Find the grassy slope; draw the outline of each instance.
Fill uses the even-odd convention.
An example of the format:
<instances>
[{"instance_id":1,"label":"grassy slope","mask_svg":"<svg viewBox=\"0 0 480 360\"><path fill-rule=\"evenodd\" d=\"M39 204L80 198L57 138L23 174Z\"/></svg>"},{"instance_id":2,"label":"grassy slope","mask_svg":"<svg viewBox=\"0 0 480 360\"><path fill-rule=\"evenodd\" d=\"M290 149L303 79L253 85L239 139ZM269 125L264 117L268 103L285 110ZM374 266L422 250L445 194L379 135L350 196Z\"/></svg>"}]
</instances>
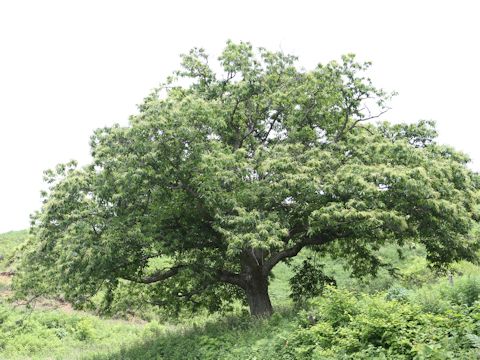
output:
<instances>
[{"instance_id":1,"label":"grassy slope","mask_svg":"<svg viewBox=\"0 0 480 360\"><path fill-rule=\"evenodd\" d=\"M28 230L24 230L20 231L14 231L2 234L0 234L0 274L8 271L12 270L11 262L11 258L14 252L15 248L23 242L28 234ZM10 289L10 284L11 280L9 276L4 275L0 275L0 299L7 294Z\"/></svg>"},{"instance_id":2,"label":"grassy slope","mask_svg":"<svg viewBox=\"0 0 480 360\"><path fill-rule=\"evenodd\" d=\"M254 345L251 341L261 337L258 331L265 331L264 325L272 332L279 330L281 323L288 328L292 313L287 310L280 311L276 318L279 322L264 321L260 324L251 320L245 312L223 317L219 315L198 315L194 318L175 324L160 324L155 321L145 324L116 320L102 319L98 317L66 308L28 309L22 306L13 307L0 296L0 359L108 359L128 358L135 359L160 358L159 347L169 352L166 358L173 356L184 358L186 353L193 354L191 345L198 342L198 336L207 342L225 332L229 343L234 343L243 337L243 346L249 348ZM289 302L288 293L285 287L292 272L284 263L276 269L276 276L271 286L272 303L285 307ZM6 257L0 264L0 271L8 271L7 262L14 250L27 237L27 230L0 234L0 252ZM3 277L6 281L0 289L0 293L8 291L10 278ZM213 348L200 340L199 344L205 345L208 353ZM199 356L206 351L197 348L199 352L195 357Z\"/></svg>"},{"instance_id":3,"label":"grassy slope","mask_svg":"<svg viewBox=\"0 0 480 360\"><path fill-rule=\"evenodd\" d=\"M87 357L92 360L137 359L221 359L225 360L254 359L412 359L480 359L480 305L475 302L480 296L479 267L466 263L457 264L456 268L464 274L453 278L453 286L447 277L436 278L426 269L423 259L413 250L398 264L405 280L388 279L386 274L374 280L359 282L342 278L348 284L341 289L331 289L324 297L313 300L307 310L277 306L277 312L269 319L251 319L248 315L216 316L194 319L190 325L179 325L168 330L158 328L152 335L131 346L124 346L114 351ZM337 264L330 263L326 267L344 274ZM273 291L280 295L281 283L273 283ZM411 290L401 287L412 282ZM309 320L311 314L317 319L313 324ZM382 291L370 290L384 287L390 290ZM286 276L283 272L277 276L277 280ZM391 249L385 249L384 253L392 255Z\"/></svg>"},{"instance_id":4,"label":"grassy slope","mask_svg":"<svg viewBox=\"0 0 480 360\"><path fill-rule=\"evenodd\" d=\"M4 258L0 262L0 272L7 271L8 264L10 256L12 255L16 247L22 243L28 234L28 230L23 230L19 231L13 231L6 233L0 235L0 255Z\"/></svg>"},{"instance_id":5,"label":"grassy slope","mask_svg":"<svg viewBox=\"0 0 480 360\"><path fill-rule=\"evenodd\" d=\"M381 251L381 256L393 262L403 276L395 280L384 270L377 277L360 281L351 279L340 262L332 259L321 259L325 264L325 272L336 277L340 290L314 302L308 312L292 309L288 294L287 284L292 271L285 263L278 266L270 288L271 297L277 312L271 319L255 320L240 311L227 316L215 315L200 315L173 325L163 324L154 321L147 324L109 320L82 313L58 310L30 310L13 308L4 301L0 306L0 359L94 359L98 360L117 359L258 359L363 358L396 358L391 354L382 355L381 351L394 345L382 342L384 334L389 331L388 323L394 323L394 333L402 330L416 338L436 328L439 332L430 334L431 338L417 343L408 337L402 341L410 344L410 355L403 358L413 358L413 353L424 358L474 358L477 354L472 342L480 330L475 327L480 319L477 309L467 310L458 308L466 296L475 299L480 293L479 267L464 263L456 267L465 275L452 286L446 279L436 284L434 275L426 268L422 249L406 249L404 258L399 258L395 249L387 247ZM0 235L0 252L9 253L26 235L26 231ZM349 323L344 326L338 325L335 316L328 318L328 309L352 297L356 299L347 308L334 310L334 314L351 311ZM362 333L350 333L356 329L368 329L373 334L347 356L338 352L356 342ZM403 318L406 312L416 312L414 316L423 318L423 323L395 323L396 314ZM385 300L385 293L377 292L388 290L402 302L393 304ZM308 313L323 319L314 326L307 321ZM381 321L389 316L394 316L386 323ZM452 316L462 321L451 323ZM415 288L408 292L400 286ZM437 357L450 352L452 356Z\"/></svg>"},{"instance_id":6,"label":"grassy slope","mask_svg":"<svg viewBox=\"0 0 480 360\"><path fill-rule=\"evenodd\" d=\"M148 336L148 330L143 325L99 318L92 315L75 312L66 312L59 310L37 310L14 307L0 303L0 359L80 359L91 354L108 353L122 346L133 346L138 341Z\"/></svg>"},{"instance_id":7,"label":"grassy slope","mask_svg":"<svg viewBox=\"0 0 480 360\"><path fill-rule=\"evenodd\" d=\"M73 311L67 306L56 307L60 304L52 304L48 306L42 304L41 309L27 308L23 306L14 306L10 304L7 298L9 294L11 277L3 275L0 278L0 359L80 359L91 354L108 353L122 346L128 346L149 336L151 326L116 320L102 319L89 314ZM0 272L12 271L11 258L15 250L26 238L28 234L27 229L0 234L0 254L3 258L0 262Z\"/></svg>"}]
</instances>

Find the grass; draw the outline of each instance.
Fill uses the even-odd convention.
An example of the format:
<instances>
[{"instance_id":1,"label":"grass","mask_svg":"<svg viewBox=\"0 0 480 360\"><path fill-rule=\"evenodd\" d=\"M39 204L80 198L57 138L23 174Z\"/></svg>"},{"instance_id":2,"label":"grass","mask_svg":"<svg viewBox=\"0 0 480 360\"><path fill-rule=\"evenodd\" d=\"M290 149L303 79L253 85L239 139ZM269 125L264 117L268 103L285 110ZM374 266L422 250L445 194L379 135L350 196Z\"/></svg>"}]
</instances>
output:
<instances>
[{"instance_id":1,"label":"grass","mask_svg":"<svg viewBox=\"0 0 480 360\"><path fill-rule=\"evenodd\" d=\"M85 358L91 360L138 359L152 360L163 359L183 359L187 360L202 359L265 359L275 359L276 345L283 343L290 333L294 331L297 325L295 321L296 313L290 309L282 309L269 319L253 319L246 314L242 315L233 315L221 318L211 318L203 324L178 327L166 332L159 331L151 337L130 347L123 347L115 351L105 354L100 354Z\"/></svg>"},{"instance_id":2,"label":"grass","mask_svg":"<svg viewBox=\"0 0 480 360\"><path fill-rule=\"evenodd\" d=\"M0 336L0 358L13 360L22 359L80 359L91 354L109 352L116 348L132 345L148 335L148 327L138 324L99 318L92 315L75 312L71 313L51 310L34 310L22 308L15 308L4 303L0 303L0 322L2 330Z\"/></svg>"},{"instance_id":3,"label":"grass","mask_svg":"<svg viewBox=\"0 0 480 360\"><path fill-rule=\"evenodd\" d=\"M8 271L9 263L12 256L16 247L20 245L26 238L28 235L28 230L22 230L20 231L13 231L6 233L0 235L0 272Z\"/></svg>"},{"instance_id":4,"label":"grass","mask_svg":"<svg viewBox=\"0 0 480 360\"><path fill-rule=\"evenodd\" d=\"M480 293L480 277L457 277L453 286L446 278L435 284L403 293L396 291L378 292L374 295L341 289L330 288L323 297L314 299L306 310L282 309L268 319L253 319L247 315L238 314L225 317L203 318L204 322L178 326L165 330L152 328L152 335L134 344L114 350L85 357L91 360L138 359L147 360L170 359L221 359L225 360L244 359L412 359L474 359L480 356L476 343L480 344L480 305L478 301ZM430 302L424 298L425 293L431 294ZM309 320L313 314L314 321Z\"/></svg>"},{"instance_id":5,"label":"grass","mask_svg":"<svg viewBox=\"0 0 480 360\"><path fill-rule=\"evenodd\" d=\"M292 267L283 264L277 265L270 287L270 295L276 311L270 319L253 319L247 313L245 308L237 307L229 314L200 314L171 319L161 323L157 320L145 322L134 319L129 321L108 319L64 308L59 309L45 308L29 309L23 306L15 306L0 296L0 359L74 359L97 360L130 359L290 359L410 359L414 358L463 359L480 358L475 344L480 345L480 279L478 266L464 262L455 265L453 283L447 277L439 278L426 267L424 248L405 248L401 257L394 247L387 246L378 253L385 261L392 262L397 269L399 277L393 277L384 269L375 277L367 277L361 280L351 278L343 262L326 257L316 259L324 265L325 274L336 277L338 289L329 289L325 296L315 299L302 308L294 307L289 296L288 281L293 274ZM28 235L25 231L0 234L0 251L10 256L15 248ZM10 278L0 277L0 293L8 293ZM304 252L292 264L297 264L312 253ZM1 261L0 266L6 271L6 261ZM156 316L144 316L152 320Z\"/></svg>"}]
</instances>

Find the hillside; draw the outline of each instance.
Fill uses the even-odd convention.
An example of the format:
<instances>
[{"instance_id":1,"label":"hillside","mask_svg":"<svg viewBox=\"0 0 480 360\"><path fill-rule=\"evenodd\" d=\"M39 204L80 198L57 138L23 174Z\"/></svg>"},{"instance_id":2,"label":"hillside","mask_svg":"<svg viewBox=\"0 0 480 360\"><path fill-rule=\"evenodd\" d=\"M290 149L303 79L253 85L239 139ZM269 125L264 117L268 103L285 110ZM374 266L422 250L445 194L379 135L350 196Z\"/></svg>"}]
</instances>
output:
<instances>
[{"instance_id":1,"label":"hillside","mask_svg":"<svg viewBox=\"0 0 480 360\"><path fill-rule=\"evenodd\" d=\"M323 297L318 297L299 307L293 307L288 295L287 283L292 273L291 267L282 264L275 269L275 278L271 284L270 291L276 312L270 319L252 319L241 306L229 313L209 315L203 313L193 316L186 314L170 319L153 314L151 309L144 313L137 311L136 316L127 320L102 318L89 313L75 311L64 304L41 301L33 308L9 301L3 297L0 303L0 359L7 359L211 359L284 359L472 359L480 356L480 305L476 302L480 294L479 268L469 263L460 263L453 268L453 276L438 277L426 267L423 248L404 248L401 257L394 247L386 247L380 250L381 257L394 263L397 269L395 278L385 269L378 277L359 280L351 279L340 263L331 259L317 259L324 264L325 272L337 279L338 288L328 288ZM26 231L0 234L0 251L8 255L26 237ZM2 291L5 295L9 286L9 278ZM297 264L309 254L303 254L296 260Z\"/></svg>"},{"instance_id":2,"label":"hillside","mask_svg":"<svg viewBox=\"0 0 480 360\"><path fill-rule=\"evenodd\" d=\"M1 299L10 294L11 271L13 270L12 265L12 256L16 247L20 245L25 239L28 234L28 230L24 230L20 231L13 231L6 233L0 234L0 299Z\"/></svg>"},{"instance_id":3,"label":"hillside","mask_svg":"<svg viewBox=\"0 0 480 360\"><path fill-rule=\"evenodd\" d=\"M17 246L21 244L28 234L28 230L23 230L19 231L13 231L1 234L0 235L0 272L7 271L8 264L11 256L13 254L14 250Z\"/></svg>"}]
</instances>

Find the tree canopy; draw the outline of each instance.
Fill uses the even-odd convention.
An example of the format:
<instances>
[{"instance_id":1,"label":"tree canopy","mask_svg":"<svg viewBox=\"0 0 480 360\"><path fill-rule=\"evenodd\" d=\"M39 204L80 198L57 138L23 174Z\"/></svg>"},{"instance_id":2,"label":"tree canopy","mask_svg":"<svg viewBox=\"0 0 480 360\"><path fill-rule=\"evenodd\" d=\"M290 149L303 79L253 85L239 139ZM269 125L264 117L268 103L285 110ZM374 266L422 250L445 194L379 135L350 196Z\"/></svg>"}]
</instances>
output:
<instances>
[{"instance_id":1,"label":"tree canopy","mask_svg":"<svg viewBox=\"0 0 480 360\"><path fill-rule=\"evenodd\" d=\"M375 87L366 75L370 63L358 63L351 54L308 71L299 68L295 57L241 43L228 42L216 65L211 67L204 49L194 49L182 57L182 68L145 99L126 127L114 126L96 130L91 139L92 164L81 167L72 162L46 172L46 181L50 184L40 211L33 216L30 241L25 248L15 283L19 294L60 294L70 301L85 302L101 290L109 295L121 281L149 284L159 303L192 304L214 308L235 298L245 299L253 315L272 313L268 290L269 275L276 265L295 256L304 248L345 259L354 275L373 273L384 265L375 252L385 243L419 242L425 245L430 263L441 268L460 259L474 260L478 244L470 235L472 227L479 218L479 178L467 168L468 156L437 143L434 123L428 120L408 125L371 121L385 113L390 94Z\"/></svg>"}]
</instances>

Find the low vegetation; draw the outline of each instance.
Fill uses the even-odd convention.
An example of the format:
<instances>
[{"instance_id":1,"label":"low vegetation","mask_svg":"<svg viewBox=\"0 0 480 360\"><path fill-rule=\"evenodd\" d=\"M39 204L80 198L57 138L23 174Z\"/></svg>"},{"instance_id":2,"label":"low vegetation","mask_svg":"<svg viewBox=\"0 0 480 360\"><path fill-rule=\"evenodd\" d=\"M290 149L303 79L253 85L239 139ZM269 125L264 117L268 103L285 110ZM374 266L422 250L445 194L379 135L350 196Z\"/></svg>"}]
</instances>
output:
<instances>
[{"instance_id":1,"label":"low vegetation","mask_svg":"<svg viewBox=\"0 0 480 360\"><path fill-rule=\"evenodd\" d=\"M292 268L313 254L303 252L293 264L279 266L270 287L276 312L271 318L251 318L246 308L238 305L231 312L211 314L201 312L195 315L180 312L175 319L152 307L138 308L135 313L120 310L120 303L117 308L124 319L102 318L91 313L80 312L64 306L56 308L40 302L27 306L10 301L4 297L0 304L0 359L88 359L92 360L123 359L474 359L480 357L480 269L471 263L461 262L454 265L448 274L440 275L427 268L422 247L404 248L401 254L393 247L386 246L378 252L378 256L392 263L395 267L381 270L376 277L367 277L360 280L351 278L340 262L327 258L314 258L310 260L322 263L325 274L337 279L337 287L325 285L322 295L294 304L289 296L287 282L293 274ZM25 236L24 232L2 235L0 239L10 239L9 247L14 248ZM128 293L124 300L128 304Z\"/></svg>"},{"instance_id":2,"label":"low vegetation","mask_svg":"<svg viewBox=\"0 0 480 360\"><path fill-rule=\"evenodd\" d=\"M247 316L230 318L210 323L199 329L194 327L180 336L171 333L161 334L140 344L105 356L99 355L93 359L310 359L471 359L479 357L480 305L473 299L478 299L480 284L478 278L467 278L452 287L445 281L427 291L433 291L432 297L424 299L422 292L427 290L411 291L399 288L373 295L360 294L351 291L329 288L323 297L314 300L307 310L278 313L268 320L253 320ZM446 292L452 296L435 301L433 295L440 296Z\"/></svg>"}]
</instances>

